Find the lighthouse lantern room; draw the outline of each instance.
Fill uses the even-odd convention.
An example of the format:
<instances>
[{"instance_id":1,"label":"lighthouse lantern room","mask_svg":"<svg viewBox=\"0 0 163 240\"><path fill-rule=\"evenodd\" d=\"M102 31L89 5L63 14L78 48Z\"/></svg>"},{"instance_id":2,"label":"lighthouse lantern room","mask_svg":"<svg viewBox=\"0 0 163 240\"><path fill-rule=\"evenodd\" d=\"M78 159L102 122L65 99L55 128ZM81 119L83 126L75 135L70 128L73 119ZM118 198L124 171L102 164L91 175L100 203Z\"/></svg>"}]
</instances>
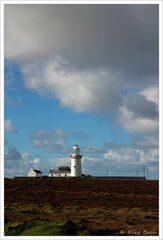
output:
<instances>
[{"instance_id":1,"label":"lighthouse lantern room","mask_svg":"<svg viewBox=\"0 0 163 240\"><path fill-rule=\"evenodd\" d=\"M80 149L77 144L75 144L72 149L72 153L70 157L71 157L71 176L74 177L78 177L82 176L81 167L81 161L82 155L80 155Z\"/></svg>"}]
</instances>

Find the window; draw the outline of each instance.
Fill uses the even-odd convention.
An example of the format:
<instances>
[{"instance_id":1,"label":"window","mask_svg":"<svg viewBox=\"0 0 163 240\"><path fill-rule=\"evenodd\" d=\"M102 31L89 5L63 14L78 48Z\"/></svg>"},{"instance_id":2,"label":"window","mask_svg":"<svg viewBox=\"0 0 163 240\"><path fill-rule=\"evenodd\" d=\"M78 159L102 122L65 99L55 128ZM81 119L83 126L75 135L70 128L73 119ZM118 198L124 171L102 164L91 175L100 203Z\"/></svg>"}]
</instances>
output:
<instances>
[{"instance_id":1,"label":"window","mask_svg":"<svg viewBox=\"0 0 163 240\"><path fill-rule=\"evenodd\" d=\"M80 155L80 149L73 149L72 155L73 154Z\"/></svg>"}]
</instances>

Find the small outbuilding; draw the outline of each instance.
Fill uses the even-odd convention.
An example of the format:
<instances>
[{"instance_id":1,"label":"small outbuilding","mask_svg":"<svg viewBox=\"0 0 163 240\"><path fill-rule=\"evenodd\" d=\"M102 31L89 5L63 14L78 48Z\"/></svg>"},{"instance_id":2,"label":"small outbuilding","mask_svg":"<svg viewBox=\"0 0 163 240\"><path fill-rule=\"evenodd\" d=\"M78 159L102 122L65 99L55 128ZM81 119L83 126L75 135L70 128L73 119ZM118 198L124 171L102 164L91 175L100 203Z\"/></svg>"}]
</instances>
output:
<instances>
[{"instance_id":1,"label":"small outbuilding","mask_svg":"<svg viewBox=\"0 0 163 240\"><path fill-rule=\"evenodd\" d=\"M35 169L31 168L27 175L29 177L42 177L42 173L39 169Z\"/></svg>"},{"instance_id":2,"label":"small outbuilding","mask_svg":"<svg viewBox=\"0 0 163 240\"><path fill-rule=\"evenodd\" d=\"M69 166L62 166L58 167L58 169L54 169L49 171L49 177L67 177L71 176L71 170Z\"/></svg>"}]
</instances>

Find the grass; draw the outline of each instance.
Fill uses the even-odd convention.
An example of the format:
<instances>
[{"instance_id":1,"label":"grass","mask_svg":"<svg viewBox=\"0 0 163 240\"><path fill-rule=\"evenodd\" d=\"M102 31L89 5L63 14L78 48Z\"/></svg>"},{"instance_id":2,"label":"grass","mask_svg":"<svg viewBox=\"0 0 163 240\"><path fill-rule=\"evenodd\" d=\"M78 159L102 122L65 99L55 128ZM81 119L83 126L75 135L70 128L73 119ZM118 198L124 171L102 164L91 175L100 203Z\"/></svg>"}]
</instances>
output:
<instances>
[{"instance_id":1,"label":"grass","mask_svg":"<svg viewBox=\"0 0 163 240\"><path fill-rule=\"evenodd\" d=\"M39 224L39 225L31 227L32 228L25 229L25 230L21 232L20 236L58 236L62 235L61 228L63 225L63 223L56 222L52 223L46 223L46 224L43 222Z\"/></svg>"},{"instance_id":2,"label":"grass","mask_svg":"<svg viewBox=\"0 0 163 240\"><path fill-rule=\"evenodd\" d=\"M131 208L107 208L103 207L99 208L86 208L77 206L55 207L48 204L40 205L28 204L24 205L18 204L14 204L9 206L5 207L5 235L10 236L62 236L77 235L81 236L98 235L114 235L119 232L121 227L124 231L133 226L137 226L138 228L142 228L142 226L148 226L151 222L157 229L158 219L158 211L153 209Z\"/></svg>"}]
</instances>

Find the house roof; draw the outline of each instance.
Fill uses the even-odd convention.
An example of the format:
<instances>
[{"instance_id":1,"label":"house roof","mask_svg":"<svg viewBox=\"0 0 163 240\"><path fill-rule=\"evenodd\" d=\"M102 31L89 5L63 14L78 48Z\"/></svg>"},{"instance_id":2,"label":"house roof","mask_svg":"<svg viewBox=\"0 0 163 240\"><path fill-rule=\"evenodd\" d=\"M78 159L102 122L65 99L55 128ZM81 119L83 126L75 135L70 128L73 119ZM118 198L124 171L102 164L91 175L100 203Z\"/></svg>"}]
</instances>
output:
<instances>
[{"instance_id":1,"label":"house roof","mask_svg":"<svg viewBox=\"0 0 163 240\"><path fill-rule=\"evenodd\" d=\"M43 173L41 171L37 169L33 169L33 171L35 171L37 173Z\"/></svg>"},{"instance_id":2,"label":"house roof","mask_svg":"<svg viewBox=\"0 0 163 240\"><path fill-rule=\"evenodd\" d=\"M58 169L59 172L67 172L71 171L70 167L68 166L60 166Z\"/></svg>"},{"instance_id":3,"label":"house roof","mask_svg":"<svg viewBox=\"0 0 163 240\"><path fill-rule=\"evenodd\" d=\"M70 170L69 166L61 166L57 169L54 169L49 171L49 173L70 173L71 172L71 168Z\"/></svg>"}]
</instances>

